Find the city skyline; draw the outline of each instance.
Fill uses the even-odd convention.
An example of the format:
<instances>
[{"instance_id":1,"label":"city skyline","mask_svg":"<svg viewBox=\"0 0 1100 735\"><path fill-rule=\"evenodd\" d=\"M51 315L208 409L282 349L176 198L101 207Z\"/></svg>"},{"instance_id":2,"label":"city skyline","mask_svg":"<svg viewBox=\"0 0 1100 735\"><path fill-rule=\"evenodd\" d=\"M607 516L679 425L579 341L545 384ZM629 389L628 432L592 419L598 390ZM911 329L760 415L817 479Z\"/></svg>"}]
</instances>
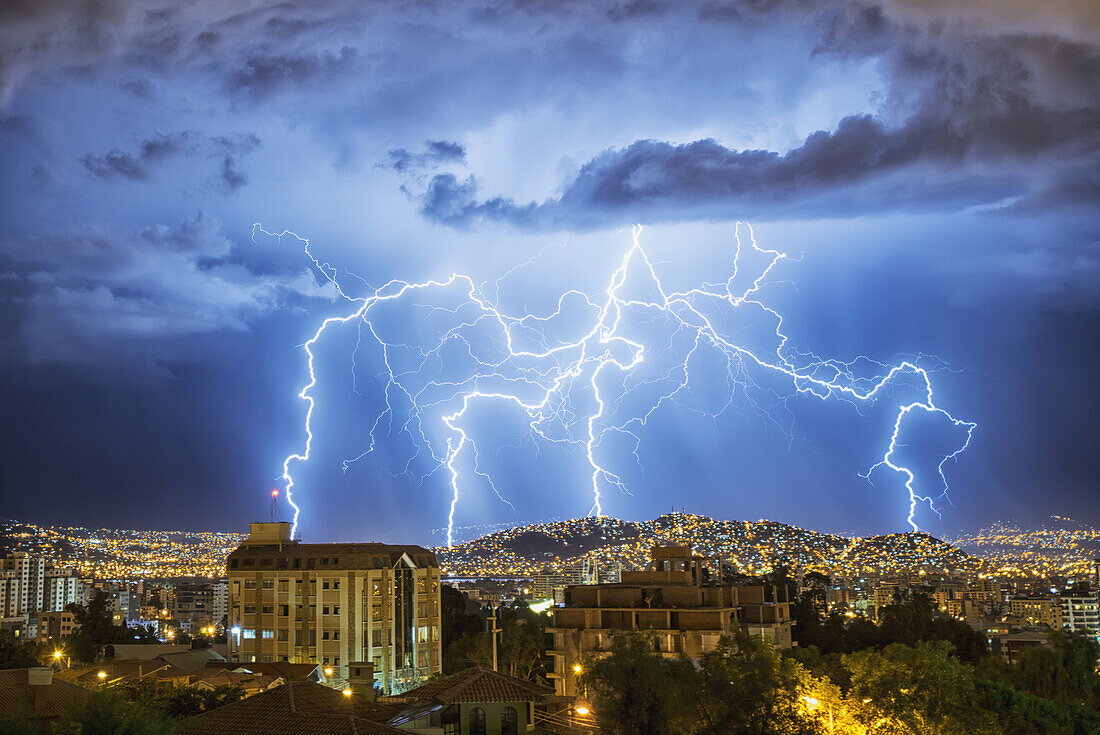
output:
<instances>
[{"instance_id":1,"label":"city skyline","mask_svg":"<svg viewBox=\"0 0 1100 735\"><path fill-rule=\"evenodd\" d=\"M434 528L575 518L593 510L639 522L680 506L720 519L769 519L806 528L876 534L919 528L939 537L1009 519L1035 526L1056 515L1097 526L1097 402L1100 97L1091 81L1099 58L1096 18L1073 3L968 7L904 0L792 3L483 3L465 7L332 4L311 8L258 2L245 9L122 2L96 10L21 5L0 29L0 215L0 478L6 515L42 525L233 530L268 516L272 488L287 520L290 477L305 539L425 538ZM391 300L390 283L469 285ZM733 317L698 306L715 295L727 297ZM367 319L348 319L373 294L383 305ZM916 400L929 416L903 414Z\"/></svg>"}]
</instances>

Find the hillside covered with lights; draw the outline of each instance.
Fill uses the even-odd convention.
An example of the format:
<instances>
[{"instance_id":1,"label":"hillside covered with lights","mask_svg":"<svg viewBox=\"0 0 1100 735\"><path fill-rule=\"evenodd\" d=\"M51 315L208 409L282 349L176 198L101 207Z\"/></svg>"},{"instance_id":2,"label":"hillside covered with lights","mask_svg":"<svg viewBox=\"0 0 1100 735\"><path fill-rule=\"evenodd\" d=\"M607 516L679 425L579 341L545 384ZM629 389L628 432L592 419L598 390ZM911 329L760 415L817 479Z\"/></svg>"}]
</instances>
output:
<instances>
[{"instance_id":1,"label":"hillside covered with lights","mask_svg":"<svg viewBox=\"0 0 1100 735\"><path fill-rule=\"evenodd\" d=\"M446 572L455 576L529 576L544 569L556 570L592 556L601 566L619 564L626 569L646 567L651 546L670 544L690 544L699 555L721 558L746 574L763 573L778 565L836 575L875 574L938 574L963 575L989 572L986 561L925 533L905 533L856 538L817 532L771 521L720 521L704 516L672 512L651 521L634 522L607 517L592 517L523 526L494 533L448 548L435 549Z\"/></svg>"}]
</instances>

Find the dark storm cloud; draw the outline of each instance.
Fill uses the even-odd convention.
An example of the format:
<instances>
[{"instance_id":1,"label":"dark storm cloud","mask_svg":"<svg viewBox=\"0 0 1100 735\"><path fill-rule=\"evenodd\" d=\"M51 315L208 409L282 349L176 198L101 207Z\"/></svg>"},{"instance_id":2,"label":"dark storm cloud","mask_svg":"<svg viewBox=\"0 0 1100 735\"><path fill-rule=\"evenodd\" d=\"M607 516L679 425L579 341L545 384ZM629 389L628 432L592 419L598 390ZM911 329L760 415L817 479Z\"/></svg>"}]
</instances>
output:
<instances>
[{"instance_id":1,"label":"dark storm cloud","mask_svg":"<svg viewBox=\"0 0 1100 735\"><path fill-rule=\"evenodd\" d=\"M123 179L134 181L149 181L160 167L176 157L188 154L197 153L220 160L220 174L216 177L219 188L231 193L235 192L248 183L248 177L240 168L240 159L260 146L261 140L253 133L213 137L205 139L193 132L182 132L168 135L160 134L140 143L136 152L130 154L115 148L104 154L87 154L80 159L85 169L98 179L109 181Z\"/></svg>"},{"instance_id":2,"label":"dark storm cloud","mask_svg":"<svg viewBox=\"0 0 1100 735\"><path fill-rule=\"evenodd\" d=\"M10 298L20 312L19 329L29 360L120 366L127 363L155 372L160 351L174 353L177 347L156 341L219 330L245 330L251 320L277 307L286 294L326 297L330 295L304 274L260 274L247 269L232 259L233 243L221 233L221 222L201 213L174 226L156 225L142 228L88 226L38 235L29 239L0 241L0 271L5 272Z\"/></svg>"},{"instance_id":3,"label":"dark storm cloud","mask_svg":"<svg viewBox=\"0 0 1100 735\"><path fill-rule=\"evenodd\" d=\"M136 152L130 154L115 148L104 154L87 154L80 159L87 172L100 179L107 180L127 179L137 181L148 181L156 167L172 158L194 148L195 142L194 134L186 132L166 135L159 134L152 138L141 142Z\"/></svg>"},{"instance_id":4,"label":"dark storm cloud","mask_svg":"<svg viewBox=\"0 0 1100 735\"><path fill-rule=\"evenodd\" d=\"M437 174L421 197L421 213L432 221L463 228L484 220L537 229L604 226L625 220L670 221L736 217L844 217L887 211L953 211L1016 197L1018 210L1028 207L1031 197L1049 207L1081 202L1100 204L1094 186L1081 178L1080 163L1100 166L1100 95L1094 83L1100 75L1100 51L1094 46L1047 38L971 39L969 46L930 45L925 37L887 23L879 8L864 8L829 19L819 53L884 55L881 61L890 84L887 108L905 116L897 125L880 116L862 115L845 118L834 131L817 131L791 151L734 150L708 138L683 145L648 139L608 150L585 163L555 199L519 204L505 195L479 200L477 178ZM1068 200L1053 195L1067 191Z\"/></svg>"},{"instance_id":5,"label":"dark storm cloud","mask_svg":"<svg viewBox=\"0 0 1100 735\"><path fill-rule=\"evenodd\" d=\"M435 168L442 164L454 163L461 164L466 164L466 150L460 143L441 140L430 140L425 142L424 151L417 153L412 152L405 148L391 149L388 154L388 159L385 165L390 168L401 173L426 168Z\"/></svg>"},{"instance_id":6,"label":"dark storm cloud","mask_svg":"<svg viewBox=\"0 0 1100 735\"><path fill-rule=\"evenodd\" d=\"M231 93L246 95L255 99L271 96L285 89L327 83L355 69L361 61L355 48L345 47L334 53L329 52L298 55L258 55L248 58L241 69L232 73L225 82Z\"/></svg>"}]
</instances>

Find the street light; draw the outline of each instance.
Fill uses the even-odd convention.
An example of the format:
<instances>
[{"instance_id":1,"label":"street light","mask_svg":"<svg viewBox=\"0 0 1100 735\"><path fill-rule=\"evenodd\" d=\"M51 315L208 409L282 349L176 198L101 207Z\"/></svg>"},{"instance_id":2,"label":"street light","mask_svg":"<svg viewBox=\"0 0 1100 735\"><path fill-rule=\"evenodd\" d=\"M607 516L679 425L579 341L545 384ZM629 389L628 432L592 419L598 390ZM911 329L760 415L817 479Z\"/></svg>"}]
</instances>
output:
<instances>
[{"instance_id":1,"label":"street light","mask_svg":"<svg viewBox=\"0 0 1100 735\"><path fill-rule=\"evenodd\" d=\"M347 688L342 691L342 693L345 697L349 697L353 695L352 689L348 688Z\"/></svg>"},{"instance_id":2,"label":"street light","mask_svg":"<svg viewBox=\"0 0 1100 735\"><path fill-rule=\"evenodd\" d=\"M583 705L579 705L581 706L576 707L575 711L579 716L584 717L590 714L590 709Z\"/></svg>"},{"instance_id":3,"label":"street light","mask_svg":"<svg viewBox=\"0 0 1100 735\"><path fill-rule=\"evenodd\" d=\"M574 673L578 674L582 673L583 669L581 665L580 664L576 664L572 666Z\"/></svg>"},{"instance_id":4,"label":"street light","mask_svg":"<svg viewBox=\"0 0 1100 735\"><path fill-rule=\"evenodd\" d=\"M97 673L97 677L102 681L106 679L107 675L108 674L104 671L100 671Z\"/></svg>"}]
</instances>

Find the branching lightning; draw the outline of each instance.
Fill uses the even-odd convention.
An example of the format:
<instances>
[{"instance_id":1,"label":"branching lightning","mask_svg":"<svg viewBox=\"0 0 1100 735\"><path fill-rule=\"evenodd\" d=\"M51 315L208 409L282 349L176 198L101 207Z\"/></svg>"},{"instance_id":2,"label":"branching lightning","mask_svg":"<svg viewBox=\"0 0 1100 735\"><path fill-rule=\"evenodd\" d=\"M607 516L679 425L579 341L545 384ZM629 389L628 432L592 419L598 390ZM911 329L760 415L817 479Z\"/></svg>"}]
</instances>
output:
<instances>
[{"instance_id":1,"label":"branching lightning","mask_svg":"<svg viewBox=\"0 0 1100 735\"><path fill-rule=\"evenodd\" d=\"M293 466L310 460L313 443L314 390L318 381L315 347L328 330L355 324L357 337L352 370L363 342L377 346L386 406L373 421L367 450L344 462L344 470L376 449L379 430L406 434L417 448L405 467L423 459L444 475L450 490L447 543L452 546L455 512L466 480L461 463L471 461L474 474L506 503L489 473L481 469L473 430L463 421L474 404L501 404L522 412L534 443L558 444L581 450L588 469L592 501L590 514L602 515L602 491L612 488L629 493L626 483L600 454L602 443L613 435L626 438L640 466L641 431L657 410L691 389L693 364L706 348L724 359L728 399L705 414L716 418L731 405L737 388L763 416L769 413L748 395L757 370L789 382L793 393L866 405L889 401L917 384L918 398L898 402L893 428L882 457L862 477L886 468L903 477L909 500L908 524L917 531L916 512L923 505L938 514L937 502L947 496L946 462L957 458L969 445L976 424L956 418L935 404L930 371L917 358L887 364L861 356L845 363L789 348L781 314L763 302L760 293L787 254L759 247L750 227L738 222L732 272L726 280L681 291L667 290L640 241L641 227L634 226L632 242L601 294L569 290L558 296L556 309L547 315L509 314L498 304L501 283L526 263L481 286L469 276L455 273L444 279L412 283L394 279L362 297L349 294L341 284L336 269L312 255L309 241L289 231L271 233L254 224L253 234L296 238L318 272L352 308L347 314L324 319L305 345L309 380L297 395L306 402L304 449L285 458L281 474L296 533L300 510L294 498ZM937 468L943 487L932 495L917 490L917 473L899 459L900 434L914 411L944 419L966 435L955 449L941 457ZM396 302L428 309L429 315L445 314L453 323L425 346L386 339L378 325L377 311ZM629 380L642 363L658 350L631 331L639 318L664 325L670 335L667 353L675 340L684 345L683 354L661 378ZM751 345L721 323L733 313L774 323L774 336L767 350ZM546 330L571 304L592 316L589 324L567 340L548 338ZM747 231L752 256L764 260L763 268L747 277L742 273L742 230ZM436 374L453 349L460 348L464 372L455 378ZM623 409L627 394L660 385L643 410ZM648 296L632 295L627 279L638 273L648 285ZM613 372L623 387L616 393L605 384ZM453 291L459 295L456 305L440 306Z\"/></svg>"}]
</instances>

